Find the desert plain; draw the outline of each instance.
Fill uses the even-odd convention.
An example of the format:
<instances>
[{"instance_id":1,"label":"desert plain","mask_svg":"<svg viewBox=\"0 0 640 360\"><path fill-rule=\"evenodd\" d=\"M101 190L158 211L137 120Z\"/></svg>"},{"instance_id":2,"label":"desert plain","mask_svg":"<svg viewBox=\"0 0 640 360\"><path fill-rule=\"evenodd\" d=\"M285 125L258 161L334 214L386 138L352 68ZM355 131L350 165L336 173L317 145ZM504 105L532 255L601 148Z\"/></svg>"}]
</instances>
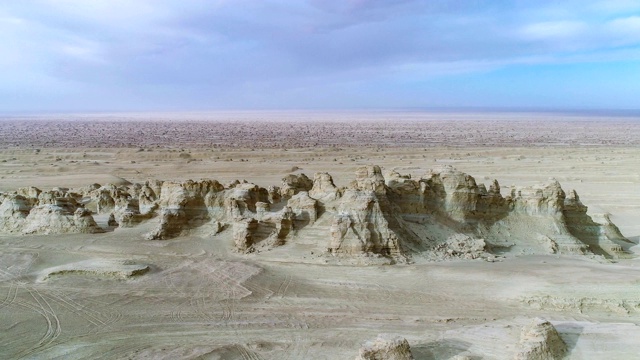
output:
<instances>
[{"instance_id":1,"label":"desert plain","mask_svg":"<svg viewBox=\"0 0 640 360\"><path fill-rule=\"evenodd\" d=\"M551 322L566 345L566 359L637 359L640 355L640 247L640 118L629 115L570 113L516 113L380 112L229 112L177 114L99 114L7 116L0 120L0 191L6 195L25 187L76 193L101 231L95 233L13 229L0 233L0 359L356 359L363 343L385 333L407 339L414 359L514 359L520 350L522 328L538 317ZM115 226L107 211L91 208L91 192L112 183L111 190L157 180L179 184L188 180L215 179L226 189L243 186L243 179L259 188L282 187L284 177L328 173L343 197L353 180L375 164L388 183L392 178L420 180L434 168L466 173L488 189L496 178L501 199L521 188L557 182L568 196L574 189L589 215L604 214L626 239L615 239L617 252L593 251L593 245L581 253L543 244L515 239L537 230L525 222L511 221L501 229L505 246L486 246L470 256L428 256L428 245L411 247L397 257L385 247L379 254L330 251L336 217L343 216L349 204L329 205L312 221L297 225L294 213L289 231L273 246L238 249L235 225L219 221L182 227L171 236L149 236L163 220L159 208L131 226ZM426 222L441 235L452 228L434 224L428 212L420 221L407 217L410 231Z\"/></svg>"}]
</instances>

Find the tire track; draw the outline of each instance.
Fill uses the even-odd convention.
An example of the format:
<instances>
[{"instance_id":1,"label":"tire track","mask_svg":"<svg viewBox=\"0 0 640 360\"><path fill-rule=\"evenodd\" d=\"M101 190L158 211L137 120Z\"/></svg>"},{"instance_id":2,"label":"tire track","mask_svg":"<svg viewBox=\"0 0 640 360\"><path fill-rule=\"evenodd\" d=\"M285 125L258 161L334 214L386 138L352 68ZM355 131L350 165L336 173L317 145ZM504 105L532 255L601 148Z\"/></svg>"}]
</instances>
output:
<instances>
[{"instance_id":1,"label":"tire track","mask_svg":"<svg viewBox=\"0 0 640 360\"><path fill-rule=\"evenodd\" d=\"M41 294L37 289L29 287L24 287L31 296L35 302L35 304L31 304L26 302L19 302L18 304L29 309L34 311L43 316L47 324L47 329L37 344L28 349L23 351L17 355L20 358L24 358L44 349L58 338L62 332L62 330L58 316L49 303Z\"/></svg>"},{"instance_id":2,"label":"tire track","mask_svg":"<svg viewBox=\"0 0 640 360\"><path fill-rule=\"evenodd\" d=\"M2 309L9 306L15 302L17 296L18 290L18 286L14 282L10 282L9 287L6 298L3 301L0 305L0 309Z\"/></svg>"},{"instance_id":3,"label":"tire track","mask_svg":"<svg viewBox=\"0 0 640 360\"><path fill-rule=\"evenodd\" d=\"M118 346L101 354L101 358L110 359L135 359L133 354L145 348L145 346L139 345L122 345L122 342L118 342Z\"/></svg>"},{"instance_id":4,"label":"tire track","mask_svg":"<svg viewBox=\"0 0 640 360\"><path fill-rule=\"evenodd\" d=\"M107 327L109 324L107 321L100 318L104 315L101 312L91 309L86 306L79 303L67 296L63 294L56 294L52 291L45 296L51 300L59 304L64 308L68 309L74 314L78 315L85 320L89 322L95 326L101 328Z\"/></svg>"},{"instance_id":5,"label":"tire track","mask_svg":"<svg viewBox=\"0 0 640 360\"><path fill-rule=\"evenodd\" d=\"M185 321L185 320L183 316L183 306L189 302L190 300L187 299L180 303L173 309L171 310L170 314L172 321L180 323Z\"/></svg>"},{"instance_id":6,"label":"tire track","mask_svg":"<svg viewBox=\"0 0 640 360\"><path fill-rule=\"evenodd\" d=\"M164 280L166 287L172 291L176 295L185 300L178 305L175 309L171 311L171 317L175 322L185 322L185 306L187 306L191 313L197 318L207 322L215 321L219 319L210 313L210 307L208 301L212 294L208 286L202 285L208 283L206 276L207 272L201 264L197 264L190 269L200 272L199 276L201 279L195 288L193 286L188 288L189 292L176 284L182 284L176 280L178 269L174 269L166 274ZM190 264L186 264L181 268L188 268Z\"/></svg>"},{"instance_id":7,"label":"tire track","mask_svg":"<svg viewBox=\"0 0 640 360\"><path fill-rule=\"evenodd\" d=\"M243 358L243 360L265 360L259 354L254 351L248 349L244 346L238 344L234 345Z\"/></svg>"},{"instance_id":8,"label":"tire track","mask_svg":"<svg viewBox=\"0 0 640 360\"><path fill-rule=\"evenodd\" d=\"M185 297L186 293L178 289L173 278L175 277L175 271L167 272L163 278L166 288L175 294L181 297ZM185 321L183 313L184 311L183 309L184 305L191 302L191 299L187 299L182 302L178 304L175 308L171 310L170 314L172 319L177 322L180 323Z\"/></svg>"},{"instance_id":9,"label":"tire track","mask_svg":"<svg viewBox=\"0 0 640 360\"><path fill-rule=\"evenodd\" d=\"M282 298L284 298L288 289L292 282L292 276L288 275L287 278L289 279L285 279L285 285L280 296Z\"/></svg>"}]
</instances>

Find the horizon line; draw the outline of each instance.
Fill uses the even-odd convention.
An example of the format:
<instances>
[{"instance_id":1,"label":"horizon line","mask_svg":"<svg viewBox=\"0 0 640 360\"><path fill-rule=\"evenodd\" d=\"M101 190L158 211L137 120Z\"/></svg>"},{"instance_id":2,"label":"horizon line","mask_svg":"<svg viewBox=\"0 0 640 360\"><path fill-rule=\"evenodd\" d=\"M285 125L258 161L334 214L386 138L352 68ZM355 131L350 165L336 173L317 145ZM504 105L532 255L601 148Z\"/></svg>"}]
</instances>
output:
<instances>
[{"instance_id":1,"label":"horizon line","mask_svg":"<svg viewBox=\"0 0 640 360\"><path fill-rule=\"evenodd\" d=\"M589 108L524 107L462 106L440 106L438 107L391 107L369 108L248 108L207 109L163 110L80 110L22 111L0 111L0 117L57 116L109 115L127 114L131 115L156 114L199 114L244 113L351 113L383 113L387 112L408 113L531 113L550 114L583 115L634 116L640 116L640 108L633 109Z\"/></svg>"}]
</instances>

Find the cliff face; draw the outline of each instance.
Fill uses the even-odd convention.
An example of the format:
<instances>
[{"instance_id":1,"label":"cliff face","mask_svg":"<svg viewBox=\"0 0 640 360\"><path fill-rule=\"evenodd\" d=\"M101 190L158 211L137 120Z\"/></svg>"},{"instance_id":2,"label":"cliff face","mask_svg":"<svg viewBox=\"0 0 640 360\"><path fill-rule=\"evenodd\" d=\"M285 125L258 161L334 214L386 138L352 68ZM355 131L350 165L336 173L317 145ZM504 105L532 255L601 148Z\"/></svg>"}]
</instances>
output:
<instances>
[{"instance_id":1,"label":"cliff face","mask_svg":"<svg viewBox=\"0 0 640 360\"><path fill-rule=\"evenodd\" d=\"M303 238L315 239L314 248L339 257L374 256L405 260L411 256L424 256L437 259L454 257L475 258L494 252L516 250L528 253L596 253L613 257L623 254L622 244L627 241L606 214L591 217L574 190L568 195L554 179L547 184L513 189L504 197L497 179L487 187L477 183L473 177L447 166L431 170L417 180L393 171L385 179L379 166L370 165L357 168L354 180L346 187L338 189L329 173L315 173L313 180L302 174L285 176L280 187L263 188L254 184L236 181L227 185L211 180L176 182L148 181L144 184L120 185L91 185L77 190L59 189L44 192L34 188L23 188L14 193L0 194L1 232L46 233L87 233L103 231L93 219L92 214L109 214L109 226L134 227L143 222L152 221L155 225L146 235L147 239L157 240L175 238L203 225L213 226L213 233L229 229L236 251L246 252L282 246Z\"/></svg>"}]
</instances>

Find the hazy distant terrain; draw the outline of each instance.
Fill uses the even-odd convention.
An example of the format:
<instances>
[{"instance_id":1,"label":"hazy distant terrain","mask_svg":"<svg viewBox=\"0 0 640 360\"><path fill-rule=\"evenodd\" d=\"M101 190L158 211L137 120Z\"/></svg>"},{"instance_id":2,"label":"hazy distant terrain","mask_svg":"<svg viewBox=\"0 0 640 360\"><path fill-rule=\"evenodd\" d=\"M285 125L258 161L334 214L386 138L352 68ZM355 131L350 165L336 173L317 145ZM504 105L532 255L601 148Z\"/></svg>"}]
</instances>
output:
<instances>
[{"instance_id":1,"label":"hazy distant terrain","mask_svg":"<svg viewBox=\"0 0 640 360\"><path fill-rule=\"evenodd\" d=\"M0 144L4 147L137 147L239 148L359 147L364 146L397 147L472 146L528 146L607 145L640 145L640 121L632 116L617 116L540 113L436 113L414 112L256 112L149 114L95 114L66 116L62 115L9 117L0 118Z\"/></svg>"}]
</instances>

